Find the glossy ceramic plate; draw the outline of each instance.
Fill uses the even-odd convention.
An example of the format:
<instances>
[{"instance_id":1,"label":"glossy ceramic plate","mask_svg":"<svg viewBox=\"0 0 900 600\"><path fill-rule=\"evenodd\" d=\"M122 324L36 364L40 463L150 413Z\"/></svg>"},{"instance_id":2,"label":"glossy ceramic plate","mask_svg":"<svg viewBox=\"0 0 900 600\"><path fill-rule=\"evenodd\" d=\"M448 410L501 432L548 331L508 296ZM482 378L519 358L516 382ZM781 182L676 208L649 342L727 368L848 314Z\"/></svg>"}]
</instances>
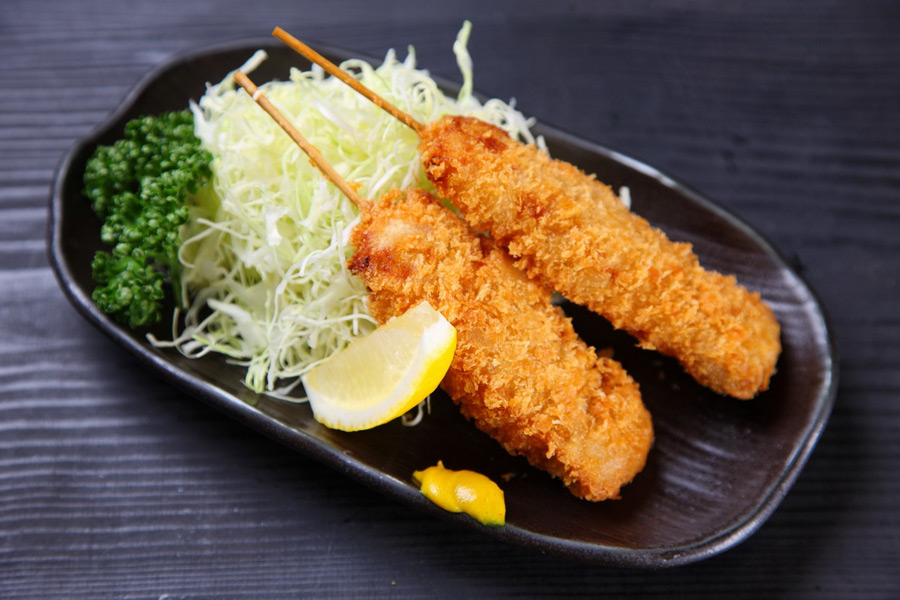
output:
<instances>
[{"instance_id":1,"label":"glossy ceramic plate","mask_svg":"<svg viewBox=\"0 0 900 600\"><path fill-rule=\"evenodd\" d=\"M165 379L255 429L401 501L514 544L600 564L655 567L684 564L724 551L750 536L777 507L808 458L830 414L836 385L836 362L829 327L814 293L759 234L726 210L652 168L597 145L543 125L535 129L546 138L553 156L572 162L614 187L629 186L635 211L676 239L691 242L705 267L735 273L745 286L760 291L776 312L782 326L784 350L770 389L752 402L721 398L692 382L673 360L637 348L629 336L612 330L604 320L576 307L565 306L584 340L599 348L614 347L615 355L639 383L646 403L653 416L657 438L645 469L616 502L590 503L571 497L562 484L511 455L460 416L452 402L440 392L434 397L432 414L417 427L404 427L396 422L362 433L342 433L319 426L306 405L295 405L256 395L242 386L243 371L218 357L190 360L175 352L151 347L142 332L129 331L100 313L91 301L91 259L100 246L99 223L81 193L84 164L97 145L111 143L121 135L126 121L139 115L183 108L204 93L206 82L218 82L259 48L267 49L271 58L252 76L258 82L287 77L290 66L308 67L305 60L271 39L234 43L178 57L150 74L126 97L120 108L95 133L75 146L60 167L51 199L50 256L63 290L83 316ZM508 524L501 528L484 528L467 517L444 512L423 498L411 480L412 473L439 460L451 468L476 470L500 482L507 498ZM347 52L331 49L322 52L336 62L352 56ZM166 337L171 323L162 323L154 333Z\"/></svg>"}]
</instances>

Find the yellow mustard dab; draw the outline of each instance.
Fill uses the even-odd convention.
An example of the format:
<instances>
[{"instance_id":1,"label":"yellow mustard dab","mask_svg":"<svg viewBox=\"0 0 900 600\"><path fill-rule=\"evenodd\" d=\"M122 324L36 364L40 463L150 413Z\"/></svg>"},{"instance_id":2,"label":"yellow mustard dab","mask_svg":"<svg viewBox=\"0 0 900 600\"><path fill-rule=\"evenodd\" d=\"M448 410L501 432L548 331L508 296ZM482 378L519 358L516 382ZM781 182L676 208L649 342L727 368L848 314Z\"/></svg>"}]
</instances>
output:
<instances>
[{"instance_id":1,"label":"yellow mustard dab","mask_svg":"<svg viewBox=\"0 0 900 600\"><path fill-rule=\"evenodd\" d=\"M427 498L447 511L466 513L484 525L501 526L505 524L505 515L506 509L503 491L492 481L484 475L468 470L455 471L447 469L443 466L442 461L438 461L437 465L413 473L413 479L420 485L421 493Z\"/></svg>"}]
</instances>

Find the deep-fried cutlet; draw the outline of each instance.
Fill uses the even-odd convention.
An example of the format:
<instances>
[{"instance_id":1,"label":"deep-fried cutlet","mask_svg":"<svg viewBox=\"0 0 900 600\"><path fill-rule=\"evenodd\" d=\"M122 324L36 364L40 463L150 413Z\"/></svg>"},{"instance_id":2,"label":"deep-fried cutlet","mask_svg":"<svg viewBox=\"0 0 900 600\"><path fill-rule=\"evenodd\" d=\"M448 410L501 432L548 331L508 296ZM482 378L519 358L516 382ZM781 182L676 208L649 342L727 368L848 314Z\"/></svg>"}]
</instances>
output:
<instances>
[{"instance_id":1,"label":"deep-fried cutlet","mask_svg":"<svg viewBox=\"0 0 900 600\"><path fill-rule=\"evenodd\" d=\"M348 266L369 288L368 306L373 316L382 323L426 300L457 328L457 351L442 385L468 418L512 453L525 456L532 464L561 479L576 496L594 501L618 497L620 491L643 467L653 439L652 421L642 402L638 387L617 361L599 356L578 337L569 320L551 301L550 291L513 266L507 254L489 239L476 233L425 191L392 192L375 202L361 207L361 222L355 227L351 242L356 250Z\"/></svg>"},{"instance_id":2,"label":"deep-fried cutlet","mask_svg":"<svg viewBox=\"0 0 900 600\"><path fill-rule=\"evenodd\" d=\"M614 326L634 334L641 346L675 357L698 382L722 394L748 399L767 388L780 352L779 326L771 310L758 295L738 285L734 277L702 269L689 244L673 242L642 218L628 210L610 188L566 162L552 159L534 147L520 144L499 128L469 117L444 117L420 130L424 167L439 193L450 200L474 229L488 232L497 244L508 250L516 265L547 287L607 318Z\"/></svg>"}]
</instances>

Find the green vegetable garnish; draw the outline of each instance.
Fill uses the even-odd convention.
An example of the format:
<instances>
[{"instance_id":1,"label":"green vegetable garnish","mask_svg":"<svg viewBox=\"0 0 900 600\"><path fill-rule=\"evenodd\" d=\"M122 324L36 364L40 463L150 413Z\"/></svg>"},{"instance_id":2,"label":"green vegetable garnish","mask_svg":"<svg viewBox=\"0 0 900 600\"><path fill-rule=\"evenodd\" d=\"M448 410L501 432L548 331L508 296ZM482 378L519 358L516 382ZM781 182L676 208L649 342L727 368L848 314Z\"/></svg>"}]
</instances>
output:
<instances>
[{"instance_id":1,"label":"green vegetable garnish","mask_svg":"<svg viewBox=\"0 0 900 600\"><path fill-rule=\"evenodd\" d=\"M133 328L154 324L159 321L167 280L178 281L180 269L178 255L181 228L188 220L188 199L207 183L211 175L209 165L212 155L200 147L200 141L195 137L193 116L189 109L136 119L126 125L124 138L111 145L99 147L87 164L84 177L84 191L97 215L103 220L100 239L113 247L110 252L98 251L92 263L93 275L97 285L91 297L100 309ZM177 303L181 303L181 287L174 284L173 289Z\"/></svg>"},{"instance_id":2,"label":"green vegetable garnish","mask_svg":"<svg viewBox=\"0 0 900 600\"><path fill-rule=\"evenodd\" d=\"M346 268L353 251L347 242L359 212L318 170L271 118L242 90L237 90L230 73L185 111L140 119L128 125L124 140L99 149L86 168L85 192L104 221L102 235L113 251L97 253L93 265L98 286L92 297L99 307L133 328L158 322L169 278L177 305L170 341L147 336L155 347L175 348L191 359L215 352L246 368L245 385L254 391L297 401L291 393L303 374L374 329L376 323L366 308L366 286ZM292 69L288 78L264 83L260 88L361 195L374 199L393 188L433 188L423 172L416 133L342 83L315 67L307 71ZM494 98L483 103L472 94L472 64L466 48L470 24L465 23L453 47L465 82L458 97L446 96L428 73L417 67L413 48L402 63L391 50L377 68L361 60L346 60L341 66L389 101L424 123L449 113L471 115L499 126L515 138L544 147L529 131L532 123L510 105ZM239 69L251 73L267 56L260 50Z\"/></svg>"}]
</instances>

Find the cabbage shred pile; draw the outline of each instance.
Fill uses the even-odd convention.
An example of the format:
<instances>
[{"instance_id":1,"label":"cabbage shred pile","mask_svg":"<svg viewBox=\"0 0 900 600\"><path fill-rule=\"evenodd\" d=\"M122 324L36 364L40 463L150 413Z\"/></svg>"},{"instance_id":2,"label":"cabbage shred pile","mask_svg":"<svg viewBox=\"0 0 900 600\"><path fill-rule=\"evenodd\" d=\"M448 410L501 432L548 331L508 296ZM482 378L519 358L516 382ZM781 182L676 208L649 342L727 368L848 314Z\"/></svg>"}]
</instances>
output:
<instances>
[{"instance_id":1,"label":"cabbage shred pile","mask_svg":"<svg viewBox=\"0 0 900 600\"><path fill-rule=\"evenodd\" d=\"M174 333L173 344L190 357L218 351L247 367L245 383L252 390L288 398L300 375L375 327L365 306L366 287L347 270L349 233L358 217L358 210L314 167L300 149L242 89L236 88L230 74L193 105L196 136L212 155L213 193L192 207L180 252L182 297L191 299L184 309L184 329ZM363 197L376 198L392 188L433 188L425 176L417 150L419 139L409 128L318 67L305 71L291 69L288 80L265 83L260 89ZM402 63L391 50L378 68L360 60L349 60L340 65L362 83L421 122L430 122L446 114L468 114L496 124L526 143L542 142L531 137L530 124L512 105L493 99L482 104L472 94L471 60L465 47L470 27L466 23L453 46L465 82L457 99L446 96L426 71L418 69L412 47ZM266 56L260 51L240 69L250 73Z\"/></svg>"}]
</instances>

